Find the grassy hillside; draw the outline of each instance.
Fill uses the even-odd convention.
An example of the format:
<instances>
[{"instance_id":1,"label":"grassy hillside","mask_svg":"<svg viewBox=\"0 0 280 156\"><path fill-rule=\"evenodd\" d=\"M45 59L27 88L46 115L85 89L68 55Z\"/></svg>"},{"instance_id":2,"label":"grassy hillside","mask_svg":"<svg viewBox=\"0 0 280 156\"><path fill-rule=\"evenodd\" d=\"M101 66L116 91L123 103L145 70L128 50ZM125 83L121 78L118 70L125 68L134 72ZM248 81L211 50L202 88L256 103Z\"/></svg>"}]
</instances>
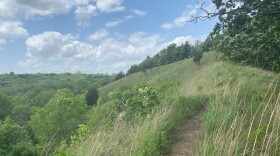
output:
<instances>
[{"instance_id":1,"label":"grassy hillside","mask_svg":"<svg viewBox=\"0 0 280 156\"><path fill-rule=\"evenodd\" d=\"M201 61L201 65L197 65L190 59L159 67L149 70L145 73L141 72L134 74L100 88L100 92L102 97L97 106L93 108L86 128L84 129L85 135L80 134L80 140L75 142L70 148L66 148L66 151L75 155L134 155L153 156L162 154L163 149L168 147L170 143L170 138L176 130L176 126L184 119L196 115L203 107L207 108L204 120L204 138L199 149L197 151L198 155L259 155L262 153L269 155L273 155L278 152L280 147L278 141L279 123L279 87L277 75L273 73L250 67L245 67L234 63L221 61L219 54L213 52L205 53ZM135 116L128 120L119 119L123 112L116 111L117 106L113 100L107 97L120 88L132 88L143 83L145 83L154 88L158 91L159 104L153 107L151 111L145 116Z\"/></svg>"}]
</instances>

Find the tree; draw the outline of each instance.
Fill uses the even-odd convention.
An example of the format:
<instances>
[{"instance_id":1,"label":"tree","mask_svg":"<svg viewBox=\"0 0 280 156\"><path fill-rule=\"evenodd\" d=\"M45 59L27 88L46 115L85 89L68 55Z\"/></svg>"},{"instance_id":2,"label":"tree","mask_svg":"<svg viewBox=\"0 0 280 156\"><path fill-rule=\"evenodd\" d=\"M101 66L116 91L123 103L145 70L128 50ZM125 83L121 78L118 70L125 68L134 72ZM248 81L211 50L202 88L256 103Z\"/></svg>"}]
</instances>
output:
<instances>
[{"instance_id":1,"label":"tree","mask_svg":"<svg viewBox=\"0 0 280 156\"><path fill-rule=\"evenodd\" d=\"M213 0L213 2L216 6L217 10L216 12L208 12L203 6L204 3L200 3L199 7L205 14L201 16L193 17L191 21L195 21L199 19L211 19L216 16L219 18L220 22L214 27L212 35L217 43L216 37L218 37L219 43L215 44L215 50L224 53L227 59L245 64L251 65L278 72L280 71L280 33L280 0L244 0L236 1L230 0L226 1L220 0Z\"/></svg>"},{"instance_id":2,"label":"tree","mask_svg":"<svg viewBox=\"0 0 280 156\"><path fill-rule=\"evenodd\" d=\"M38 155L37 151L33 144L32 144L26 131L18 125L10 118L6 118L3 122L0 122L0 155L17 156L19 155L24 156L34 156Z\"/></svg>"},{"instance_id":3,"label":"tree","mask_svg":"<svg viewBox=\"0 0 280 156\"><path fill-rule=\"evenodd\" d=\"M4 120L6 116L10 115L13 107L13 105L10 98L9 97L5 95L0 93L0 120Z\"/></svg>"},{"instance_id":4,"label":"tree","mask_svg":"<svg viewBox=\"0 0 280 156\"><path fill-rule=\"evenodd\" d=\"M203 52L207 52L210 51L210 47L211 49L213 45L212 44L212 36L210 35L209 34L202 44L202 48Z\"/></svg>"},{"instance_id":5,"label":"tree","mask_svg":"<svg viewBox=\"0 0 280 156\"><path fill-rule=\"evenodd\" d=\"M14 76L15 74L12 70L9 74L9 75Z\"/></svg>"},{"instance_id":6,"label":"tree","mask_svg":"<svg viewBox=\"0 0 280 156\"><path fill-rule=\"evenodd\" d=\"M99 96L98 90L94 87L93 87L91 88L90 88L86 94L86 102L88 106L92 106L96 104L98 100Z\"/></svg>"},{"instance_id":7,"label":"tree","mask_svg":"<svg viewBox=\"0 0 280 156\"><path fill-rule=\"evenodd\" d=\"M53 151L54 147L58 146L63 139L65 139L67 143L70 139L70 136L75 132L79 124L81 124L85 121L87 109L86 103L83 96L75 96L71 93L69 89L61 89L63 90L58 90L56 96L52 99L43 107L37 111L35 115L31 117L30 123L31 127L35 134L35 138L39 141L39 144L46 147L44 153L48 154Z\"/></svg>"},{"instance_id":8,"label":"tree","mask_svg":"<svg viewBox=\"0 0 280 156\"><path fill-rule=\"evenodd\" d=\"M182 52L183 54L183 59L188 58L191 56L191 46L187 40L183 46Z\"/></svg>"},{"instance_id":9,"label":"tree","mask_svg":"<svg viewBox=\"0 0 280 156\"><path fill-rule=\"evenodd\" d=\"M117 74L116 75L114 79L116 81L126 76L125 75L122 71Z\"/></svg>"},{"instance_id":10,"label":"tree","mask_svg":"<svg viewBox=\"0 0 280 156\"><path fill-rule=\"evenodd\" d=\"M22 96L18 97L14 97L13 96L12 101L14 105L14 106L11 113L11 117L15 123L16 123L21 126L25 126L30 119L31 116L35 113L37 109L34 105L33 101L26 97Z\"/></svg>"},{"instance_id":11,"label":"tree","mask_svg":"<svg viewBox=\"0 0 280 156\"><path fill-rule=\"evenodd\" d=\"M150 69L151 69L155 66L153 60L150 56L146 56L148 57L138 65L139 70L147 74L147 70Z\"/></svg>"},{"instance_id":12,"label":"tree","mask_svg":"<svg viewBox=\"0 0 280 156\"><path fill-rule=\"evenodd\" d=\"M56 90L45 90L47 91L42 91L39 93L37 95L35 99L36 103L36 107L37 106L41 107L48 103L48 101L54 97L56 93Z\"/></svg>"},{"instance_id":13,"label":"tree","mask_svg":"<svg viewBox=\"0 0 280 156\"><path fill-rule=\"evenodd\" d=\"M130 75L140 71L138 66L139 65L135 64L134 65L133 64L127 72L126 75Z\"/></svg>"},{"instance_id":14,"label":"tree","mask_svg":"<svg viewBox=\"0 0 280 156\"><path fill-rule=\"evenodd\" d=\"M203 53L202 46L200 42L199 44L198 40L192 48L191 52L193 59L194 62L198 64L200 64L200 61L202 57Z\"/></svg>"}]
</instances>

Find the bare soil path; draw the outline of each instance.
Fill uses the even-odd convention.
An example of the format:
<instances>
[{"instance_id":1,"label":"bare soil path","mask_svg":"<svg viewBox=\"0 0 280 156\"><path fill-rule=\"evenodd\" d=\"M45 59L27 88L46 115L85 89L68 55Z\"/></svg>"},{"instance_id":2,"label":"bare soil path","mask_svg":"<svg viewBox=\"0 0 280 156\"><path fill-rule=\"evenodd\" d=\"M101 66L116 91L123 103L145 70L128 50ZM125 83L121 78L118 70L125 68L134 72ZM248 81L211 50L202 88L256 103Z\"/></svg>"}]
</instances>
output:
<instances>
[{"instance_id":1,"label":"bare soil path","mask_svg":"<svg viewBox=\"0 0 280 156\"><path fill-rule=\"evenodd\" d=\"M171 145L169 149L162 155L165 156L195 156L196 150L198 145L201 140L202 132L202 116L205 111L202 111L194 117L186 119L180 124L178 129L174 135L172 139Z\"/></svg>"}]
</instances>

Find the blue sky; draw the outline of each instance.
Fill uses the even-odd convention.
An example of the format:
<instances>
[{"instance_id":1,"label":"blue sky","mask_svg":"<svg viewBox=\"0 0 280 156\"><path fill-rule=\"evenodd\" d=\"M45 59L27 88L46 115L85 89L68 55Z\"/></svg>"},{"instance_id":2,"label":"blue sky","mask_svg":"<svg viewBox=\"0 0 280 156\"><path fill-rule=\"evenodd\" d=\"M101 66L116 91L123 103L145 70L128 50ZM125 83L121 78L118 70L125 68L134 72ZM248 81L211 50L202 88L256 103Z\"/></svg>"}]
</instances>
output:
<instances>
[{"instance_id":1,"label":"blue sky","mask_svg":"<svg viewBox=\"0 0 280 156\"><path fill-rule=\"evenodd\" d=\"M184 23L183 21L189 20L192 15L201 15L202 13L197 8L196 0L163 0L159 1L143 0L36 0L0 0L0 73L8 73L12 71L16 73L52 73L75 72L79 71L85 73L116 73L120 71L125 71L133 64L140 62L148 56L152 56L171 43L181 44L187 40L192 43L198 40L203 40L211 31L217 20L200 21L196 23ZM204 6L213 12L214 7L209 0Z\"/></svg>"}]
</instances>

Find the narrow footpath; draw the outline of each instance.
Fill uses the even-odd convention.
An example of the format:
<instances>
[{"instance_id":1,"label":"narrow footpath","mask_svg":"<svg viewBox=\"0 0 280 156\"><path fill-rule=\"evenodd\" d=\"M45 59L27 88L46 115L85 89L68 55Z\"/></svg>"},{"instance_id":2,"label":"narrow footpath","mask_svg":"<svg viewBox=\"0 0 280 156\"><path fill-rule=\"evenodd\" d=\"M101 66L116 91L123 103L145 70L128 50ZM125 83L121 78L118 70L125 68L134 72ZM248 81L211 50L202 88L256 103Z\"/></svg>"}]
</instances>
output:
<instances>
[{"instance_id":1,"label":"narrow footpath","mask_svg":"<svg viewBox=\"0 0 280 156\"><path fill-rule=\"evenodd\" d=\"M186 119L180 124L178 129L174 135L171 144L170 148L162 155L164 156L195 156L197 147L200 141L201 141L202 131L202 116L205 111L201 111L199 114L194 117Z\"/></svg>"}]
</instances>

